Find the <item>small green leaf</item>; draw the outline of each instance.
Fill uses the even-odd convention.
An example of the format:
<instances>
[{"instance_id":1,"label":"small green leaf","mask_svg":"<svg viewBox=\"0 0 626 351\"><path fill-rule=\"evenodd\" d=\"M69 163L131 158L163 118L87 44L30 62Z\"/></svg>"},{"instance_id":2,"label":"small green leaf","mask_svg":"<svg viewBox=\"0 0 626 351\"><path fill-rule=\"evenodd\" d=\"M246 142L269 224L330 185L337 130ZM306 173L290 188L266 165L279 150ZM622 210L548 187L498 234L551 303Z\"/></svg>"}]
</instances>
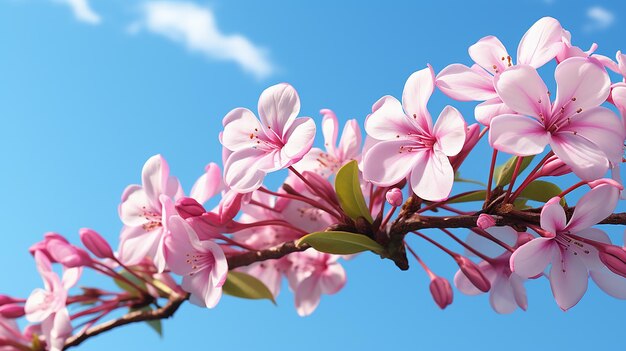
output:
<instances>
[{"instance_id":1,"label":"small green leaf","mask_svg":"<svg viewBox=\"0 0 626 351\"><path fill-rule=\"evenodd\" d=\"M496 167L494 171L494 179L496 183L496 186L503 186L509 184L511 181L517 160L520 156L515 156L510 158L507 162L502 165ZM520 167L519 172L520 173L529 166L533 159L535 155L524 157Z\"/></svg>"},{"instance_id":2,"label":"small green leaf","mask_svg":"<svg viewBox=\"0 0 626 351\"><path fill-rule=\"evenodd\" d=\"M223 293L226 294L237 297L249 299L268 299L274 304L276 304L273 294L271 292L263 282L248 274L236 271L229 271L227 278L222 288Z\"/></svg>"},{"instance_id":3,"label":"small green leaf","mask_svg":"<svg viewBox=\"0 0 626 351\"><path fill-rule=\"evenodd\" d=\"M464 202L481 201L485 201L486 195L486 191L484 190L477 190L477 191L455 198L447 202L450 203L460 203Z\"/></svg>"},{"instance_id":4,"label":"small green leaf","mask_svg":"<svg viewBox=\"0 0 626 351\"><path fill-rule=\"evenodd\" d=\"M338 172L335 178L335 190L342 208L348 216L355 220L359 217L363 217L370 223L374 222L366 203L360 187L358 166L357 162L354 160L345 164Z\"/></svg>"},{"instance_id":5,"label":"small green leaf","mask_svg":"<svg viewBox=\"0 0 626 351\"><path fill-rule=\"evenodd\" d=\"M552 183L544 181L539 180L535 180L526 186L519 195L520 197L535 201L544 202L544 203L548 201L552 198L560 194L562 191L558 186ZM560 202L562 206L566 205L564 197Z\"/></svg>"},{"instance_id":6,"label":"small green leaf","mask_svg":"<svg viewBox=\"0 0 626 351\"><path fill-rule=\"evenodd\" d=\"M121 276L125 277L125 278L144 290L146 289L146 284L132 274L125 270L121 270L123 271L118 272ZM134 295L139 295L140 293L132 286L126 282L122 280L118 279L114 279L115 284L123 290L128 292Z\"/></svg>"},{"instance_id":7,"label":"small green leaf","mask_svg":"<svg viewBox=\"0 0 626 351\"><path fill-rule=\"evenodd\" d=\"M457 171L455 174L454 181L457 182L461 182L479 185L485 187L487 185L479 181L475 180L462 178L460 175L460 172Z\"/></svg>"},{"instance_id":8,"label":"small green leaf","mask_svg":"<svg viewBox=\"0 0 626 351\"><path fill-rule=\"evenodd\" d=\"M299 245L305 243L310 245L317 250L322 252L341 255L358 253L369 250L374 252L380 255L384 255L384 248L379 244L365 235L339 231L327 231L325 232L314 232L303 237L296 243Z\"/></svg>"},{"instance_id":9,"label":"small green leaf","mask_svg":"<svg viewBox=\"0 0 626 351\"><path fill-rule=\"evenodd\" d=\"M522 198L518 198L514 200L513 204L515 209L519 210L523 210L531 207L527 205L526 206L527 200L527 199Z\"/></svg>"}]
</instances>

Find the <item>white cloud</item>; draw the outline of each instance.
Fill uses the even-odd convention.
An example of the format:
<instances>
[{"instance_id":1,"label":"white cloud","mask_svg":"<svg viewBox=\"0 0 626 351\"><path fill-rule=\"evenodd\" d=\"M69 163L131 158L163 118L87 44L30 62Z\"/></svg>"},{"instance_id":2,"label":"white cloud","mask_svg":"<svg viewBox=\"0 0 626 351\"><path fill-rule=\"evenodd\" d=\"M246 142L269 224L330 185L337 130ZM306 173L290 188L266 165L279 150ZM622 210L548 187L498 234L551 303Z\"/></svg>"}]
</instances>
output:
<instances>
[{"instance_id":1,"label":"white cloud","mask_svg":"<svg viewBox=\"0 0 626 351\"><path fill-rule=\"evenodd\" d=\"M259 78L267 77L274 72L274 67L268 58L267 51L254 45L250 40L240 34L223 34L217 26L214 15L210 9L189 2L153 1L144 4L142 8L142 19L128 27L130 33L136 33L141 30L146 30L163 36L171 40L185 45L188 49L201 53L210 58L222 60L234 61L247 71Z\"/></svg>"},{"instance_id":2,"label":"white cloud","mask_svg":"<svg viewBox=\"0 0 626 351\"><path fill-rule=\"evenodd\" d=\"M70 7L74 14L77 20L87 23L95 25L101 23L101 17L95 12L91 8L87 0L55 0L60 3L65 4Z\"/></svg>"},{"instance_id":3,"label":"white cloud","mask_svg":"<svg viewBox=\"0 0 626 351\"><path fill-rule=\"evenodd\" d=\"M603 30L608 28L614 23L615 19L615 15L608 10L599 6L595 6L587 9L587 14L588 22L584 28L586 31L590 31Z\"/></svg>"}]
</instances>

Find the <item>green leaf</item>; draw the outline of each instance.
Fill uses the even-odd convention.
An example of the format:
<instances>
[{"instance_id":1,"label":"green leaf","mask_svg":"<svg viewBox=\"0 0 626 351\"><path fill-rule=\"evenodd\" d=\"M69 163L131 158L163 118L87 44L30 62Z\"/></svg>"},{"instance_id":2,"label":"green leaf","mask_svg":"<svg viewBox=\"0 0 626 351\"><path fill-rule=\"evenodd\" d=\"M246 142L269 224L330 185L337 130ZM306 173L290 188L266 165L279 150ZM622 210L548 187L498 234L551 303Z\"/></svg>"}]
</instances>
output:
<instances>
[{"instance_id":1,"label":"green leaf","mask_svg":"<svg viewBox=\"0 0 626 351\"><path fill-rule=\"evenodd\" d=\"M146 289L146 284L132 274L125 270L123 270L117 273L125 278L144 290ZM139 295L140 293L132 286L126 282L122 280L118 279L114 279L115 284L123 290L128 292L134 295Z\"/></svg>"},{"instance_id":2,"label":"green leaf","mask_svg":"<svg viewBox=\"0 0 626 351\"><path fill-rule=\"evenodd\" d=\"M486 195L486 191L484 190L480 190L473 192L451 200L446 203L460 203L464 202L481 201L485 201Z\"/></svg>"},{"instance_id":3,"label":"green leaf","mask_svg":"<svg viewBox=\"0 0 626 351\"><path fill-rule=\"evenodd\" d=\"M161 337L163 336L162 321L160 320L149 320L145 323ZM144 306L140 308L130 308L129 310L130 312L139 311L145 312L146 311L152 311L152 308L149 306Z\"/></svg>"},{"instance_id":4,"label":"green leaf","mask_svg":"<svg viewBox=\"0 0 626 351\"><path fill-rule=\"evenodd\" d=\"M322 252L341 255L358 253L369 250L374 252L380 255L384 255L384 248L379 244L365 235L339 231L328 231L324 232L314 232L303 237L297 242L297 246L305 243L310 245L317 250Z\"/></svg>"},{"instance_id":5,"label":"green leaf","mask_svg":"<svg viewBox=\"0 0 626 351\"><path fill-rule=\"evenodd\" d=\"M542 202L547 202L552 198L560 194L563 191L556 185L547 181L535 180L526 186L522 191L519 196L527 199ZM560 202L562 206L566 205L564 197Z\"/></svg>"},{"instance_id":6,"label":"green leaf","mask_svg":"<svg viewBox=\"0 0 626 351\"><path fill-rule=\"evenodd\" d=\"M515 209L519 210L523 210L531 207L526 204L527 203L527 199L518 197L518 198L514 200L513 204Z\"/></svg>"},{"instance_id":7,"label":"green leaf","mask_svg":"<svg viewBox=\"0 0 626 351\"><path fill-rule=\"evenodd\" d=\"M520 157L515 156L511 158L506 162L502 165L496 167L494 171L494 179L496 183L496 186L503 186L509 184L511 181L517 160ZM519 173L523 172L523 170L527 168L532 161L535 155L524 157L519 170Z\"/></svg>"},{"instance_id":8,"label":"green leaf","mask_svg":"<svg viewBox=\"0 0 626 351\"><path fill-rule=\"evenodd\" d=\"M360 187L359 176L359 172L357 162L353 160L344 165L338 172L335 178L335 190L342 208L348 216L355 220L359 217L363 217L370 223L374 222L366 203Z\"/></svg>"},{"instance_id":9,"label":"green leaf","mask_svg":"<svg viewBox=\"0 0 626 351\"><path fill-rule=\"evenodd\" d=\"M264 283L252 276L243 272L233 271L229 271L227 278L222 288L223 293L226 294L237 297L249 299L267 299L276 305L276 303L273 295Z\"/></svg>"},{"instance_id":10,"label":"green leaf","mask_svg":"<svg viewBox=\"0 0 626 351\"><path fill-rule=\"evenodd\" d=\"M455 174L454 179L455 182L461 182L479 185L485 187L487 185L479 181L475 180L462 178L460 175L460 172L457 171Z\"/></svg>"}]
</instances>

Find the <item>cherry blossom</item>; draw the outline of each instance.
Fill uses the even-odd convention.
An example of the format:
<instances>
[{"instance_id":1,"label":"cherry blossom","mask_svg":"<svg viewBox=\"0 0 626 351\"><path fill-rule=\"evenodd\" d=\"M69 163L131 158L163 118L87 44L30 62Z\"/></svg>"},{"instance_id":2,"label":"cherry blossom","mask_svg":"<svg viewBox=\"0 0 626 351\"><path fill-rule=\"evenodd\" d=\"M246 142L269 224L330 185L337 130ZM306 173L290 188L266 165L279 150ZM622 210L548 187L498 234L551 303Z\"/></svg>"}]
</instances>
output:
<instances>
[{"instance_id":1,"label":"cherry blossom","mask_svg":"<svg viewBox=\"0 0 626 351\"><path fill-rule=\"evenodd\" d=\"M364 156L363 165L364 178L379 186L391 186L408 177L414 193L426 200L439 200L447 198L451 190L454 177L454 173L448 157L458 154L461 150L465 140L466 124L459 111L449 105L445 107L434 126L426 105L434 89L434 73L431 66L427 68L413 73L407 81L403 92L402 105L396 98L389 96L382 97L373 107L372 114L366 119L365 128L369 136L380 141L370 148Z\"/></svg>"},{"instance_id":2,"label":"cherry blossom","mask_svg":"<svg viewBox=\"0 0 626 351\"><path fill-rule=\"evenodd\" d=\"M224 180L229 187L241 193L246 193L258 189L267 173L286 168L301 160L312 146L316 128L312 119L307 117L296 118L300 110L300 100L296 91L290 84L278 84L264 90L259 99L258 109L260 122L250 110L243 108L234 109L225 116L223 120L224 129L221 139L223 146L231 152L226 159L224 167Z\"/></svg>"},{"instance_id":3,"label":"cherry blossom","mask_svg":"<svg viewBox=\"0 0 626 351\"><path fill-rule=\"evenodd\" d=\"M489 140L492 146L498 150L520 156L540 154L548 143L554 152L576 175L585 180L593 180L602 177L608 169L610 163L617 163L621 161L624 131L619 119L611 110L600 106L609 96L610 81L607 73L597 60L575 57L564 61L557 66L555 73L557 91L555 103L550 102L548 89L534 68L527 65L520 65L513 67L502 73L496 78L496 87L501 98L508 106L521 115L506 114L495 117L492 121L489 133Z\"/></svg>"},{"instance_id":4,"label":"cherry blossom","mask_svg":"<svg viewBox=\"0 0 626 351\"><path fill-rule=\"evenodd\" d=\"M469 48L469 54L475 63L471 68L461 64L453 64L448 66L438 74L436 83L440 90L451 98L462 101L484 101L475 108L476 119L483 125L489 125L492 118L500 114L515 113L501 99L495 88L495 76L514 66L512 59L504 46L496 36L488 36L481 39ZM517 64L529 65L536 68L540 67L554 58L562 50L564 30L556 19L549 17L544 17L537 21L524 35L519 44L517 54Z\"/></svg>"}]
</instances>

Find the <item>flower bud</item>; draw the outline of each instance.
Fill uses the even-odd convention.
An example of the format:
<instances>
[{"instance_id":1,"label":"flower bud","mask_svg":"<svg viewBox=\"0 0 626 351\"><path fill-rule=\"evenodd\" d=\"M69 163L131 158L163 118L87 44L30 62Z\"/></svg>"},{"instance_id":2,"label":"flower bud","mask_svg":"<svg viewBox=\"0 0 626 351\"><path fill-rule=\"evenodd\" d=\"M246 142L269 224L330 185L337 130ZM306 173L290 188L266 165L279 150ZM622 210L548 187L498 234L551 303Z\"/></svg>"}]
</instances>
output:
<instances>
[{"instance_id":1,"label":"flower bud","mask_svg":"<svg viewBox=\"0 0 626 351\"><path fill-rule=\"evenodd\" d=\"M240 209L242 202L242 198L247 194L242 194L238 193L233 190L230 190L224 194L219 206L218 213L219 211L219 218L221 223L226 223L232 220L236 216Z\"/></svg>"},{"instance_id":2,"label":"flower bud","mask_svg":"<svg viewBox=\"0 0 626 351\"><path fill-rule=\"evenodd\" d=\"M626 250L620 247L612 245L604 245L599 248L599 257L602 263L610 270L614 273L621 276L626 278Z\"/></svg>"},{"instance_id":3,"label":"flower bud","mask_svg":"<svg viewBox=\"0 0 626 351\"><path fill-rule=\"evenodd\" d=\"M84 246L97 257L103 259L108 258L113 259L115 258L112 250L110 246L107 241L103 238L96 232L87 228L83 228L79 230L80 239Z\"/></svg>"},{"instance_id":4,"label":"flower bud","mask_svg":"<svg viewBox=\"0 0 626 351\"><path fill-rule=\"evenodd\" d=\"M491 287L491 282L487 279L478 266L478 265L469 259L463 256L457 255L455 259L461 271L476 288L483 292L488 292Z\"/></svg>"},{"instance_id":5,"label":"flower bud","mask_svg":"<svg viewBox=\"0 0 626 351\"><path fill-rule=\"evenodd\" d=\"M1 316L5 318L14 319L19 318L25 315L24 305L12 304L14 303L10 304L7 304L0 306L0 316Z\"/></svg>"},{"instance_id":6,"label":"flower bud","mask_svg":"<svg viewBox=\"0 0 626 351\"><path fill-rule=\"evenodd\" d=\"M187 219L187 218L200 216L206 212L205 208L193 198L185 197L177 201L175 206L178 213L183 219Z\"/></svg>"},{"instance_id":7,"label":"flower bud","mask_svg":"<svg viewBox=\"0 0 626 351\"><path fill-rule=\"evenodd\" d=\"M54 238L46 241L46 248L47 252L54 261L59 263L68 268L80 267L91 264L92 260L87 252L69 243L64 239L62 240Z\"/></svg>"},{"instance_id":8,"label":"flower bud","mask_svg":"<svg viewBox=\"0 0 626 351\"><path fill-rule=\"evenodd\" d=\"M490 215L486 214L480 214L477 220L477 227L478 227L484 230L493 226L495 226L496 223L494 218Z\"/></svg>"},{"instance_id":9,"label":"flower bud","mask_svg":"<svg viewBox=\"0 0 626 351\"><path fill-rule=\"evenodd\" d=\"M389 204L395 207L401 206L403 202L403 195L401 190L397 188L393 188L389 190L388 190L386 194L386 199Z\"/></svg>"},{"instance_id":10,"label":"flower bud","mask_svg":"<svg viewBox=\"0 0 626 351\"><path fill-rule=\"evenodd\" d=\"M623 185L619 182L613 179L606 178L602 178L592 181L588 182L587 185L592 189L601 185L609 185L614 187L620 190L624 189Z\"/></svg>"},{"instance_id":11,"label":"flower bud","mask_svg":"<svg viewBox=\"0 0 626 351\"><path fill-rule=\"evenodd\" d=\"M7 295L0 295L0 306L12 303L21 302L25 302L25 300L23 299L19 299L11 297Z\"/></svg>"},{"instance_id":12,"label":"flower bud","mask_svg":"<svg viewBox=\"0 0 626 351\"><path fill-rule=\"evenodd\" d=\"M440 276L436 276L431 279L430 286L430 291L433 298L436 303L441 309L444 309L453 302L453 292L450 284L448 280Z\"/></svg>"},{"instance_id":13,"label":"flower bud","mask_svg":"<svg viewBox=\"0 0 626 351\"><path fill-rule=\"evenodd\" d=\"M537 176L559 176L567 174L572 172L571 168L565 164L562 160L555 155L554 155L549 158L545 162L539 172Z\"/></svg>"}]
</instances>

